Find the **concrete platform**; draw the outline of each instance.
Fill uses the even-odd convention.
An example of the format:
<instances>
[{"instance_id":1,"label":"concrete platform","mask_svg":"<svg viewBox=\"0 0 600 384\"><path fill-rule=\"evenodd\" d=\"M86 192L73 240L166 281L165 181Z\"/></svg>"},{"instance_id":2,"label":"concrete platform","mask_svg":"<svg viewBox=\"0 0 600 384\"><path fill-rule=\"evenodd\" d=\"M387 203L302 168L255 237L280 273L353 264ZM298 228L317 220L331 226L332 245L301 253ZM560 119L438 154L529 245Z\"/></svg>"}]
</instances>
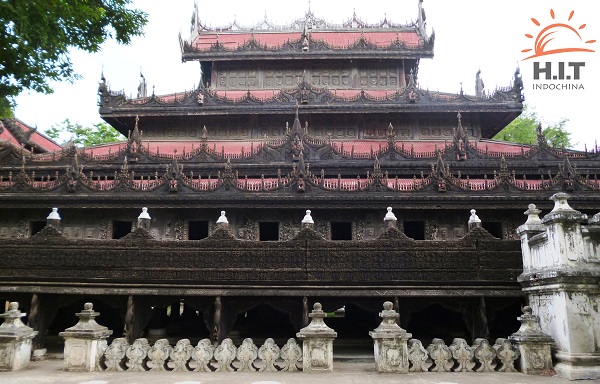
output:
<instances>
[{"instance_id":1,"label":"concrete platform","mask_svg":"<svg viewBox=\"0 0 600 384\"><path fill-rule=\"evenodd\" d=\"M200 373L192 372L101 372L81 373L63 372L63 360L46 360L31 363L25 370L14 372L0 372L0 383L5 384L141 384L224 384L228 383L243 384L297 384L316 383L339 384L390 384L394 383L413 384L519 384L539 383L560 384L573 383L568 380L555 377L529 376L518 373L438 373L378 374L373 363L338 361L334 362L334 372L326 374L306 374L300 371L271 373L245 372ZM600 380L588 380L580 383L600 383Z\"/></svg>"}]
</instances>

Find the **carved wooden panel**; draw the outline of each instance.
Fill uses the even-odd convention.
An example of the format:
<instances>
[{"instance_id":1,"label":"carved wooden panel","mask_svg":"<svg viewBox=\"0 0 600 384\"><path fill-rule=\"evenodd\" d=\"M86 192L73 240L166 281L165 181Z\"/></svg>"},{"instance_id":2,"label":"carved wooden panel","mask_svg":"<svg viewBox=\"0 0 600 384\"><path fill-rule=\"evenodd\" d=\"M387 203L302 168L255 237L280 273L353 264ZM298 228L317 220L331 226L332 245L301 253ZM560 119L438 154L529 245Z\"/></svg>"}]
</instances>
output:
<instances>
[{"instance_id":1,"label":"carved wooden panel","mask_svg":"<svg viewBox=\"0 0 600 384\"><path fill-rule=\"evenodd\" d=\"M396 88L400 85L399 74L399 69L395 67L382 67L363 68L359 69L358 74L359 81L358 88Z\"/></svg>"},{"instance_id":2,"label":"carved wooden panel","mask_svg":"<svg viewBox=\"0 0 600 384\"><path fill-rule=\"evenodd\" d=\"M345 69L341 70L335 69L315 69L310 72L311 81L312 85L317 87L338 88L353 88L352 77L352 73L350 69Z\"/></svg>"},{"instance_id":3,"label":"carved wooden panel","mask_svg":"<svg viewBox=\"0 0 600 384\"><path fill-rule=\"evenodd\" d=\"M226 69L224 68L219 70L218 79L219 77L218 88L221 89L254 89L260 87L259 81L258 70L252 69Z\"/></svg>"}]
</instances>

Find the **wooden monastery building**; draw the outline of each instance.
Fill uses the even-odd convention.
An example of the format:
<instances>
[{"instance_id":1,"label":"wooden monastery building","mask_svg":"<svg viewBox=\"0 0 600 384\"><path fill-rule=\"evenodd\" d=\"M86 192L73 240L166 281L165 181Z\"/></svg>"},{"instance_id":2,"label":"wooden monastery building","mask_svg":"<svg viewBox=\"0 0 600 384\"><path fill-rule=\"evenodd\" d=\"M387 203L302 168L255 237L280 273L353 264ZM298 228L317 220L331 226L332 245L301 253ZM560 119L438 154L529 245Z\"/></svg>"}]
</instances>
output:
<instances>
[{"instance_id":1,"label":"wooden monastery building","mask_svg":"<svg viewBox=\"0 0 600 384\"><path fill-rule=\"evenodd\" d=\"M292 337L307 321L313 302L320 301L331 316L327 323L339 333L339 342L371 344L367 333L379 324L378 312L386 299L395 303L402 327L420 339L447 338L505 337L519 328L516 319L525 300L516 278L522 271L520 244L514 229L525 221L524 211L531 202L548 211L552 193L569 190L572 206L585 213L596 214L600 208L599 156L596 149L582 152L551 148L539 131L537 144L527 146L490 139L523 111L523 85L518 70L509 86L485 93L478 75L474 94L433 92L419 88L419 60L433 58L435 36L427 34L420 1L417 21L403 26L387 20L371 26L355 16L338 26L318 18L310 11L290 25L281 26L265 21L250 28L235 24L210 30L194 13L191 39L181 41L182 59L200 62L200 84L194 91L148 96L144 80L135 99L110 89L103 75L98 92L100 117L129 138L123 142L83 148L58 146L17 119L2 120L0 134L0 298L20 302L31 326L40 332L35 340L37 348L72 324L84 301L92 301L101 315L98 322L114 330L114 336L196 338ZM474 209L482 224L469 231L470 209ZM398 221L383 221L389 206ZM62 220L46 219L55 206ZM302 224L308 209L315 224ZM150 219L137 220L145 206Z\"/></svg>"}]
</instances>

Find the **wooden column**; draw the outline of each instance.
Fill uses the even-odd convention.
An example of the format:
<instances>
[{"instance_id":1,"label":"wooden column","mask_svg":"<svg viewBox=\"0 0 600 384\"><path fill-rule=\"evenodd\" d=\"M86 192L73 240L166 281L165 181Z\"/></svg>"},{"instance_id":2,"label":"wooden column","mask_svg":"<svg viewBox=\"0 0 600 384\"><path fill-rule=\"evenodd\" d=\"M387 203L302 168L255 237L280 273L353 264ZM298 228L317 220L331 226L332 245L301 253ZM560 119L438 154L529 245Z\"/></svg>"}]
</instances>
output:
<instances>
[{"instance_id":1,"label":"wooden column","mask_svg":"<svg viewBox=\"0 0 600 384\"><path fill-rule=\"evenodd\" d=\"M32 350L44 348L45 340L47 335L49 326L56 316L58 308L56 305L53 305L53 300L51 296L42 294L33 294L31 301L31 305L27 325L39 333L34 337L32 345Z\"/></svg>"}]
</instances>

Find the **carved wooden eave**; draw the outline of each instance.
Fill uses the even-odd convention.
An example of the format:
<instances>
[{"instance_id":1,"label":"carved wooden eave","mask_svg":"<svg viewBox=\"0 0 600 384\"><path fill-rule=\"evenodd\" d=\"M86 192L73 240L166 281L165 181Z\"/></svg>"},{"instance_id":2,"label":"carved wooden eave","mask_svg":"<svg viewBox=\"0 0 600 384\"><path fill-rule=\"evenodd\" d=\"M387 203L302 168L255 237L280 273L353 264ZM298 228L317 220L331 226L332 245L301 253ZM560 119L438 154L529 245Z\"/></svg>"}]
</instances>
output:
<instances>
[{"instance_id":1,"label":"carved wooden eave","mask_svg":"<svg viewBox=\"0 0 600 384\"><path fill-rule=\"evenodd\" d=\"M431 107L440 110L463 111L462 107L470 108L474 111L501 110L511 106L515 109L522 109L519 93L509 88L499 89L487 97L479 97L417 89L412 90L408 87L398 90L390 89L386 90L342 89L319 88L303 82L296 87L278 89L236 90L223 90L209 89L202 87L196 90L162 96L153 95L145 98L130 99L121 94L107 90L101 94L100 107L101 114L116 114L120 111L136 112L150 109L165 112L176 112L182 109L208 110L222 106L236 107L229 112L235 113L237 109L260 105L262 109L268 107L281 106L288 115L291 107L300 101L302 110L310 110L321 104L338 104L344 108L366 106L372 108L381 105L385 107L410 106L410 109L418 110L423 107ZM411 91L417 93L418 101L409 100L408 96ZM200 94L203 100L202 104L197 103ZM262 96L255 96L256 91Z\"/></svg>"},{"instance_id":2,"label":"carved wooden eave","mask_svg":"<svg viewBox=\"0 0 600 384\"><path fill-rule=\"evenodd\" d=\"M499 90L485 98L470 97L465 95L434 92L419 89L411 91L419 95L418 101L414 102L408 96L410 89L380 91L354 90L355 95L351 97L342 96L352 90L336 90L306 86L273 91L272 96L261 98L253 95L253 91L244 91L241 96L233 98L227 96L227 91L219 91L201 88L191 92L160 97L156 96L140 99L129 99L122 95L107 91L101 94L100 103L100 116L125 135L135 127L135 118L139 116L145 126L153 126L152 122L177 118L194 122L209 116L216 117L221 116L267 114L288 115L292 107L297 103L301 103L302 114L349 114L414 113L418 114L437 113L450 113L454 115L458 112L479 114L482 122L490 131L483 132L484 137L490 137L522 112L520 94L509 89ZM203 102L199 104L199 94Z\"/></svg>"},{"instance_id":3,"label":"carved wooden eave","mask_svg":"<svg viewBox=\"0 0 600 384\"><path fill-rule=\"evenodd\" d=\"M228 50L218 43L212 46L210 50L202 51L196 50L188 44L184 44L182 48L182 61L218 61L251 60L326 60L334 58L348 60L362 59L367 60L387 60L432 58L434 54L433 41L429 40L425 42L420 46L413 48L405 45L399 40L384 47L377 47L365 41L357 41L354 46L337 49L323 42L309 38L309 51L302 51L302 40L299 35L297 40L291 40L279 47L271 48L259 45L251 40L233 50Z\"/></svg>"}]
</instances>

